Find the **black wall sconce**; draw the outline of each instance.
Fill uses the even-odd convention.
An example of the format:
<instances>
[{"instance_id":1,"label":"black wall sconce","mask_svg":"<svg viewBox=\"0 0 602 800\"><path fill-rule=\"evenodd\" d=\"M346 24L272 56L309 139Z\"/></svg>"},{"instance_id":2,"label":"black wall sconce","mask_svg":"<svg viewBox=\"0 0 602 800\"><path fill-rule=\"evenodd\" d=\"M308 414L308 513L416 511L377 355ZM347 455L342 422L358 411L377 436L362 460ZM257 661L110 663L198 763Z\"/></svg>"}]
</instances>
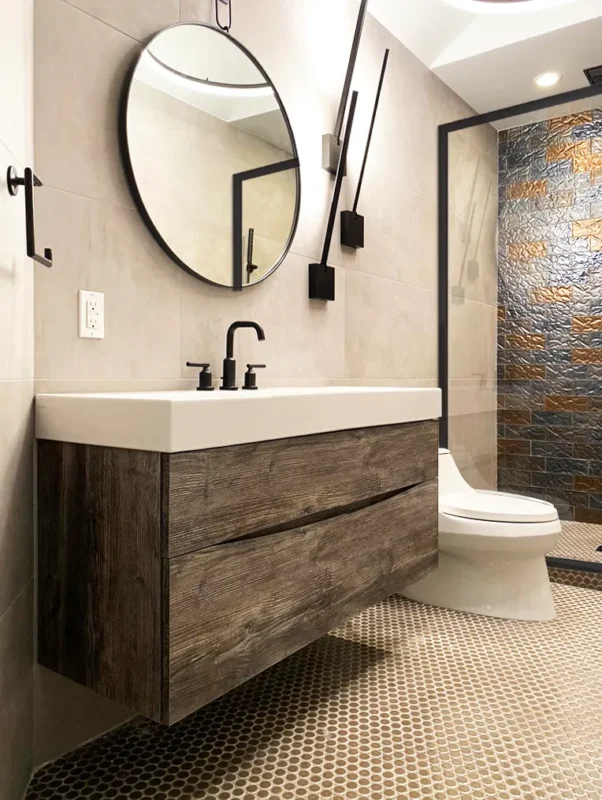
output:
<instances>
[{"instance_id":1,"label":"black wall sconce","mask_svg":"<svg viewBox=\"0 0 602 800\"><path fill-rule=\"evenodd\" d=\"M341 244L355 249L364 248L364 217L357 213L358 206L369 152L382 89L387 68L390 50L386 49L384 57L370 127L363 161L352 211L341 211Z\"/></svg>"},{"instance_id":2,"label":"black wall sconce","mask_svg":"<svg viewBox=\"0 0 602 800\"><path fill-rule=\"evenodd\" d=\"M335 123L334 133L330 134L325 134L322 139L322 165L325 170L336 176L341 156L341 138L345 113L361 39L368 4L368 0L361 0L361 4L355 31L341 99Z\"/></svg>"},{"instance_id":3,"label":"black wall sconce","mask_svg":"<svg viewBox=\"0 0 602 800\"><path fill-rule=\"evenodd\" d=\"M43 186L42 182L37 177L30 168L25 168L24 173L24 177L19 178L15 167L9 166L7 172L7 185L8 191L11 196L16 196L20 186L24 186L25 192L26 236L27 255L38 263L50 269L53 264L53 257L51 248L44 248L44 256L41 256L36 253L35 242L35 219L34 196L34 187L39 187Z\"/></svg>"},{"instance_id":4,"label":"black wall sconce","mask_svg":"<svg viewBox=\"0 0 602 800\"><path fill-rule=\"evenodd\" d=\"M347 156L358 97L358 91L353 91L346 129L336 176L335 185L322 255L320 263L309 264L309 298L335 301L335 269L327 265L334 227L346 166Z\"/></svg>"}]
</instances>

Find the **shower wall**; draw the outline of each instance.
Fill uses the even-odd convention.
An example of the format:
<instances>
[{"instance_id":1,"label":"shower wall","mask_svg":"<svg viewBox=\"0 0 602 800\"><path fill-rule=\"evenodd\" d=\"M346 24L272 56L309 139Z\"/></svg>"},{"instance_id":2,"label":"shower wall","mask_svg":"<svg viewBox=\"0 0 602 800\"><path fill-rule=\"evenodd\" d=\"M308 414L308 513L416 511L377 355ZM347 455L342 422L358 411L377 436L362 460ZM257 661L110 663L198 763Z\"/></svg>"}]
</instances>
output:
<instances>
[{"instance_id":1,"label":"shower wall","mask_svg":"<svg viewBox=\"0 0 602 800\"><path fill-rule=\"evenodd\" d=\"M503 131L500 136L499 153L498 392L498 488L544 498L556 504L563 518L602 524L602 110L596 110Z\"/></svg>"}]
</instances>

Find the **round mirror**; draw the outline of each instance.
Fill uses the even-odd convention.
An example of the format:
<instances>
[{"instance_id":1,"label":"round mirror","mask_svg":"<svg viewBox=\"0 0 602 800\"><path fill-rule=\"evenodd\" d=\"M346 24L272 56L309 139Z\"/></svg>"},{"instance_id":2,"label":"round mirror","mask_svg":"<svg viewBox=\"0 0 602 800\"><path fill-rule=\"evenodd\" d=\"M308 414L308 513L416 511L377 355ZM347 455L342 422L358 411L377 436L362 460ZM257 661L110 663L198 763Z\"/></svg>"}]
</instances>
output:
<instances>
[{"instance_id":1,"label":"round mirror","mask_svg":"<svg viewBox=\"0 0 602 800\"><path fill-rule=\"evenodd\" d=\"M276 90L260 64L239 42L218 30L205 25L185 23L166 28L154 37L141 53L127 79L121 117L121 143L126 171L134 199L153 236L172 259L193 275L214 284L240 289L265 279L280 265L289 250L298 220L300 200L300 180L298 156L290 122Z\"/></svg>"}]
</instances>

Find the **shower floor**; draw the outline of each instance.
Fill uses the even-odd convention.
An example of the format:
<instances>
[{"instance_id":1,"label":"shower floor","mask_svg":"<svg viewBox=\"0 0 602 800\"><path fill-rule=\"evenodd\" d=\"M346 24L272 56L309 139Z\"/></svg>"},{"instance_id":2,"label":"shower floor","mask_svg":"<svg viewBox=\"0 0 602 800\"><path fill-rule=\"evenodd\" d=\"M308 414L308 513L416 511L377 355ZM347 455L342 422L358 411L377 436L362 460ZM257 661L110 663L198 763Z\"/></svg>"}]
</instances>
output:
<instances>
[{"instance_id":1,"label":"shower floor","mask_svg":"<svg viewBox=\"0 0 602 800\"><path fill-rule=\"evenodd\" d=\"M602 525L565 521L562 525L562 531L557 546L548 555L552 557L587 562L602 563L602 552L597 552L596 548L602 545Z\"/></svg>"},{"instance_id":2,"label":"shower floor","mask_svg":"<svg viewBox=\"0 0 602 800\"><path fill-rule=\"evenodd\" d=\"M206 800L357 800L572 800L602 797L602 716L591 709L602 683L602 593L557 584L553 587L558 619L547 623L512 622L441 609L394 597L363 612L337 630L169 729L140 718L37 771L27 794L28 800L68 798L75 800Z\"/></svg>"}]
</instances>

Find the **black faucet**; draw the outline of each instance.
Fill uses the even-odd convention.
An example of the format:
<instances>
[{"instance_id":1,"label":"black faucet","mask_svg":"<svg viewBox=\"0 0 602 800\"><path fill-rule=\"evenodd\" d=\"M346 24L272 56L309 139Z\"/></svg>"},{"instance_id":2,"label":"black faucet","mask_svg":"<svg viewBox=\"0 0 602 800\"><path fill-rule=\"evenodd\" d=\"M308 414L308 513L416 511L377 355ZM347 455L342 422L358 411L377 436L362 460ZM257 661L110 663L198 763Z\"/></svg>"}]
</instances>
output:
<instances>
[{"instance_id":1,"label":"black faucet","mask_svg":"<svg viewBox=\"0 0 602 800\"><path fill-rule=\"evenodd\" d=\"M259 341L265 341L265 334L261 326L255 322L249 321L236 321L230 325L228 329L226 343L226 357L223 362L223 372L221 390L226 390L233 391L237 390L236 381L236 362L233 357L234 351L234 335L237 329L242 328L251 328L255 329Z\"/></svg>"}]
</instances>

